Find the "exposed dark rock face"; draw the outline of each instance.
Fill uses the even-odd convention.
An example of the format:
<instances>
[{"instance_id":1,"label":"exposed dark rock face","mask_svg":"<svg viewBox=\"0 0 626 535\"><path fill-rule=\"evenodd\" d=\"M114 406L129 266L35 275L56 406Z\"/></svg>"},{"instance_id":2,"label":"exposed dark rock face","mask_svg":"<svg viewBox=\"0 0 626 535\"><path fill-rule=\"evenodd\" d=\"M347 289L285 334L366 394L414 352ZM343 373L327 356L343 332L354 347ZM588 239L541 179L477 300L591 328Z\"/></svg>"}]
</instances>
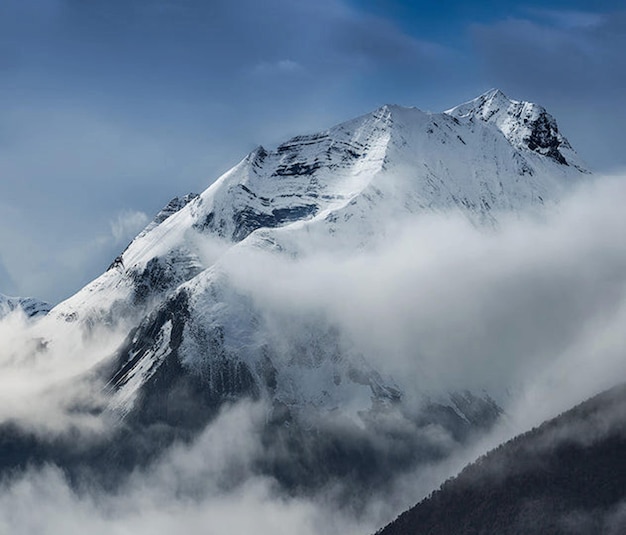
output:
<instances>
[{"instance_id":1,"label":"exposed dark rock face","mask_svg":"<svg viewBox=\"0 0 626 535\"><path fill-rule=\"evenodd\" d=\"M144 269L134 270L128 272L134 283L132 300L135 305L142 305L156 298L162 297L182 283L190 279L201 271L201 267L190 258L182 257L153 257L146 265Z\"/></svg>"},{"instance_id":2,"label":"exposed dark rock face","mask_svg":"<svg viewBox=\"0 0 626 535\"><path fill-rule=\"evenodd\" d=\"M243 240L256 230L262 228L276 228L292 222L311 217L317 214L319 206L315 204L295 204L289 207L268 209L272 200L257 195L244 185L240 185L240 189L252 199L257 200L259 204L268 210L262 211L250 205L246 205L240 210L232 214L232 221L227 221L222 218L216 219L214 212L208 213L201 222L194 224L195 230L213 232L220 237L232 240L234 242L239 242ZM228 236L228 229L232 228L232 233Z\"/></svg>"},{"instance_id":3,"label":"exposed dark rock face","mask_svg":"<svg viewBox=\"0 0 626 535\"><path fill-rule=\"evenodd\" d=\"M198 198L200 194L194 193L190 193L182 197L174 197L154 218L152 223L155 227L175 213L179 211L192 201Z\"/></svg>"},{"instance_id":4,"label":"exposed dark rock face","mask_svg":"<svg viewBox=\"0 0 626 535\"><path fill-rule=\"evenodd\" d=\"M568 163L559 150L559 147L566 142L560 138L555 120L544 111L531 125L531 133L525 140L529 149L551 158L561 164L568 165Z\"/></svg>"},{"instance_id":5,"label":"exposed dark rock face","mask_svg":"<svg viewBox=\"0 0 626 535\"><path fill-rule=\"evenodd\" d=\"M0 294L0 318L8 314L17 310L21 310L27 317L32 318L46 315L51 309L51 305L43 301L30 297L10 297Z\"/></svg>"},{"instance_id":6,"label":"exposed dark rock face","mask_svg":"<svg viewBox=\"0 0 626 535\"><path fill-rule=\"evenodd\" d=\"M269 213L261 213L256 211L250 207L247 207L236 214L234 218L235 229L231 238L234 241L241 241L254 231L261 228L275 228L290 222L296 221L316 214L318 210L318 205L301 205L287 208L274 209Z\"/></svg>"},{"instance_id":7,"label":"exposed dark rock face","mask_svg":"<svg viewBox=\"0 0 626 535\"><path fill-rule=\"evenodd\" d=\"M111 367L113 371L109 384L112 390L118 390L126 385L133 370L142 359L149 360L153 369L148 370L149 378L143 385L133 408L125 419L132 426L144 427L157 424L197 432L210 421L224 402L248 398L259 399L259 388L245 363L229 357L224 353L218 330L206 348L213 365L202 373L195 373L182 365L179 351L189 316L188 307L188 294L181 290L129 335L126 343L119 352L116 360ZM159 336L167 323L171 325L170 334L162 358L150 360L155 352L155 345L159 345Z\"/></svg>"},{"instance_id":8,"label":"exposed dark rock face","mask_svg":"<svg viewBox=\"0 0 626 535\"><path fill-rule=\"evenodd\" d=\"M502 414L502 410L493 399L486 397L479 397L468 391L452 393L450 397L452 403L448 405L441 403L427 403L418 420L420 426L436 425L446 429L457 442L462 443L468 440L478 431L487 431L495 424Z\"/></svg>"}]
</instances>

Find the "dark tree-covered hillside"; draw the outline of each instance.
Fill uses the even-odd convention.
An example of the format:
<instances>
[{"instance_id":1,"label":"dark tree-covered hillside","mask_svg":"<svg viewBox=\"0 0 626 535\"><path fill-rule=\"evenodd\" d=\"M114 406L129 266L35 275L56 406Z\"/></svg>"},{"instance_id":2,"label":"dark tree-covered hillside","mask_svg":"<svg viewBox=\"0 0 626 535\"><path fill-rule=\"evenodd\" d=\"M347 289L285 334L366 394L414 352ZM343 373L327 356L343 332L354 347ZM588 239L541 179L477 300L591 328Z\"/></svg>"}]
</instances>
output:
<instances>
[{"instance_id":1,"label":"dark tree-covered hillside","mask_svg":"<svg viewBox=\"0 0 626 535\"><path fill-rule=\"evenodd\" d=\"M626 385L621 385L592 398L554 419L500 446L466 468L454 479L449 480L430 496L380 531L378 535L482 535L535 534L620 535L626 533Z\"/></svg>"}]
</instances>

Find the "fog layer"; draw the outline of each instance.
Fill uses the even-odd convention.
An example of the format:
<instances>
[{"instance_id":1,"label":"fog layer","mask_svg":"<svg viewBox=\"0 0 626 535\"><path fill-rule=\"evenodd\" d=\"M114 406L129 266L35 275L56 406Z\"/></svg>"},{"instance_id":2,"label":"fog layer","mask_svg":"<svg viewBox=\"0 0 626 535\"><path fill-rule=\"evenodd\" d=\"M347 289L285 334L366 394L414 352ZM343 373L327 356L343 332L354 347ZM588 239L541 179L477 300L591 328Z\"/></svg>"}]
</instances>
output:
<instances>
[{"instance_id":1,"label":"fog layer","mask_svg":"<svg viewBox=\"0 0 626 535\"><path fill-rule=\"evenodd\" d=\"M395 379L409 402L465 388L494 396L505 412L502 426L471 449L462 450L446 461L403 474L395 483L395 491L379 496L372 488L370 508L357 515L334 506L332 490L310 498L284 497L270 478L256 476L252 466L261 448L260 431L268 411L263 404L240 403L227 408L192 444L172 446L157 462L132 474L127 483L112 493L68 484L59 468L51 466L5 477L0 492L0 532L36 534L109 533L261 533L369 533L430 491L469 460L505 438L522 431L623 380L626 369L626 247L624 243L626 182L622 177L605 177L580 188L545 217L518 215L500 218L499 229L476 228L461 217L426 215L391 225L373 248L350 254L326 254L304 249L295 260L257 251L223 259L235 288L250 295L270 326L295 315L323 314L372 366ZM43 433L61 433L70 425L88 429L106 425L98 419L75 419L75 406L101 403L101 386L86 379L84 373L111 353L120 339L97 336L87 340L69 332L43 351L32 346L43 342L32 335L34 327L15 314L0 323L1 418Z\"/></svg>"}]
</instances>

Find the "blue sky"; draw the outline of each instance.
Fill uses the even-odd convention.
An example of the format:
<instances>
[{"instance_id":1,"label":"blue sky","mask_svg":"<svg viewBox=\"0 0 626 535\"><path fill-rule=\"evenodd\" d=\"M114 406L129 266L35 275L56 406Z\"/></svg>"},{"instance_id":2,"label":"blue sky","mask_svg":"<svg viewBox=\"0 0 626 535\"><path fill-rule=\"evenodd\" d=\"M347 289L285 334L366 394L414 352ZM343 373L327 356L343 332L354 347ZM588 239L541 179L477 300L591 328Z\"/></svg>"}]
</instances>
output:
<instances>
[{"instance_id":1,"label":"blue sky","mask_svg":"<svg viewBox=\"0 0 626 535\"><path fill-rule=\"evenodd\" d=\"M623 146L626 111L626 11L619 2L545 2L537 3L444 1L414 2L371 0L236 0L93 0L1 0L0 5L0 293L40 296L54 302L67 296L101 272L141 226L173 196L202 190L259 143L270 147L295 134L322 129L390 102L439 112L497 86L513 98L535 101L547 107L579 153L598 171L615 171L626 164Z\"/></svg>"}]
</instances>

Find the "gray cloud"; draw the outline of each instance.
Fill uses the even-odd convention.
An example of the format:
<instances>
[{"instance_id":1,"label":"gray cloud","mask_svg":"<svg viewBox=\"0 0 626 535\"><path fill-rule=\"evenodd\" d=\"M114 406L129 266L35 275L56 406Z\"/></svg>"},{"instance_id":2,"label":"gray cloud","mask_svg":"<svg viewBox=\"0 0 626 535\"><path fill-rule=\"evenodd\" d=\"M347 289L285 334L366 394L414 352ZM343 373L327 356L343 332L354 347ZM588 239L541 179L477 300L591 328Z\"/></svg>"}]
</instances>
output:
<instances>
[{"instance_id":1,"label":"gray cloud","mask_svg":"<svg viewBox=\"0 0 626 535\"><path fill-rule=\"evenodd\" d=\"M86 525L94 534L107 533L166 534L181 529L190 534L217 534L226 532L236 534L291 534L297 531L306 535L330 532L353 534L369 532L371 524L347 517L329 507L322 507L312 500L290 498L276 494L270 481L250 475L250 464L259 445L256 430L264 416L263 407L242 404L227 409L193 444L176 446L147 471L136 473L123 488L114 493L105 493L88 487L82 490L72 488L59 470L52 467L27 472L3 483L0 488L0 530L24 534L69 535L83 533ZM241 482L233 488L233 478Z\"/></svg>"},{"instance_id":2,"label":"gray cloud","mask_svg":"<svg viewBox=\"0 0 626 535\"><path fill-rule=\"evenodd\" d=\"M15 423L29 432L43 437L54 436L65 433L70 428L85 432L84 437L105 432L105 421L83 409L101 407L104 402L103 387L98 378L91 373L94 367L114 352L126 334L122 327L115 333L105 327L97 327L88 335L67 324L49 323L46 319L36 322L28 321L19 310L4 317L0 323L0 424ZM83 411L76 411L77 407L82 407Z\"/></svg>"},{"instance_id":3,"label":"gray cloud","mask_svg":"<svg viewBox=\"0 0 626 535\"><path fill-rule=\"evenodd\" d=\"M600 26L606 23L607 17L600 13L596 13L587 11L573 10L541 9L542 8L526 8L527 12L537 17L553 21L556 25L567 29L580 28L587 29Z\"/></svg>"},{"instance_id":4,"label":"gray cloud","mask_svg":"<svg viewBox=\"0 0 626 535\"><path fill-rule=\"evenodd\" d=\"M376 529L402 509L421 498L468 461L504 439L537 424L609 386L625 375L626 255L620 230L626 227L626 217L619 201L626 195L624 178L603 178L582 187L543 218L521 215L502 220L499 230L478 229L460 218L428 215L388 227L386 237L371 250L332 255L310 249L305 241L300 259L258 254L244 262L236 254L228 268L234 285L251 296L270 326L272 318L281 326L280 336L296 335L303 319L321 316L340 328L349 344L383 372L393 374L409 394L435 393L461 388L497 390L508 414L503 426L467 450L450 449L451 458L401 475L383 497L373 492L364 517L335 507L333 488L310 498L290 498L278 493L271 480L254 474L254 460L263 453L258 431L268 412L262 404L229 406L192 444L173 446L158 462L138 471L115 493L70 486L54 467L25 473L5 482L0 490L0 529L30 533L78 533L87 523L93 533L167 533L182 526L191 533L211 532L256 533L368 533ZM0 323L2 379L1 421L16 417L25 427L44 434L63 432L69 425L101 433L105 422L72 418L71 406L89 399L91 383L79 382L62 393L52 386L65 385L105 357L120 342L107 333L86 341L70 328L41 354L32 348L46 331L45 322L30 327L16 314ZM427 440L448 440L431 428ZM386 422L395 433L398 421Z\"/></svg>"},{"instance_id":5,"label":"gray cloud","mask_svg":"<svg viewBox=\"0 0 626 535\"><path fill-rule=\"evenodd\" d=\"M384 239L373 252L348 250L321 253L299 240L302 258L289 263L270 254L256 254L244 260L234 254L229 269L235 283L260 303L260 308L276 315L270 322L283 330L298 319L325 314L330 324L340 324L355 352L363 354L376 367L401 379L405 387L425 394L450 389L496 392L506 404L506 388L539 382L539 370L546 374L540 385L552 401L543 406L554 409L556 402L569 403L583 392L590 394L606 385L622 367L620 355L625 343L618 326L623 319L626 254L621 245L621 230L626 224L621 206L613 200L626 194L622 180L599 179L594 186L586 186L559 206L557 213L546 215L546 221L536 221L529 217L505 217L498 232L476 229L460 217L425 215L388 228ZM562 388L556 396L547 385L560 374L568 375L569 388ZM595 354L598 376L592 369L580 374L591 353ZM602 340L607 346L594 346Z\"/></svg>"},{"instance_id":6,"label":"gray cloud","mask_svg":"<svg viewBox=\"0 0 626 535\"><path fill-rule=\"evenodd\" d=\"M304 72L304 67L297 62L289 59L282 59L274 62L267 62L263 61L254 66L253 73L256 74L268 76L284 74L298 74Z\"/></svg>"}]
</instances>

